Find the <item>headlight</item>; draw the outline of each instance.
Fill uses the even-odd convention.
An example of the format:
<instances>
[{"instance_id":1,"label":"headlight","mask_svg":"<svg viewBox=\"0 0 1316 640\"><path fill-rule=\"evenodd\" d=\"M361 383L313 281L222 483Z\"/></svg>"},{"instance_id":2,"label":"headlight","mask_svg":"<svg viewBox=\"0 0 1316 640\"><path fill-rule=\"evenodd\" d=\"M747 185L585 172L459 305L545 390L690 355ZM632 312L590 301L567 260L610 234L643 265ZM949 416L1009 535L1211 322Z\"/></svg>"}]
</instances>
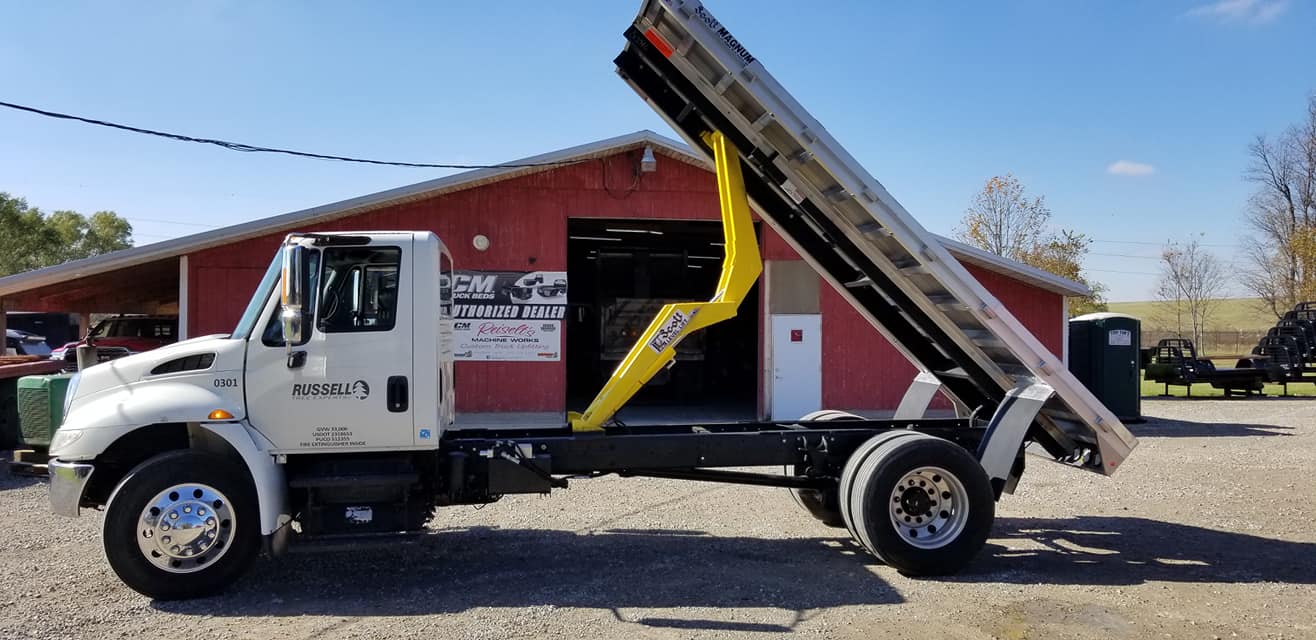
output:
<instances>
[{"instance_id":1,"label":"headlight","mask_svg":"<svg viewBox=\"0 0 1316 640\"><path fill-rule=\"evenodd\" d=\"M83 430L58 430L53 438L49 450L52 455L58 455L59 452L75 443L83 434Z\"/></svg>"},{"instance_id":2,"label":"headlight","mask_svg":"<svg viewBox=\"0 0 1316 640\"><path fill-rule=\"evenodd\" d=\"M66 388L66 393L63 405L63 416L67 418L72 402L76 394L77 388L80 382L81 376L81 372L74 374L70 379Z\"/></svg>"}]
</instances>

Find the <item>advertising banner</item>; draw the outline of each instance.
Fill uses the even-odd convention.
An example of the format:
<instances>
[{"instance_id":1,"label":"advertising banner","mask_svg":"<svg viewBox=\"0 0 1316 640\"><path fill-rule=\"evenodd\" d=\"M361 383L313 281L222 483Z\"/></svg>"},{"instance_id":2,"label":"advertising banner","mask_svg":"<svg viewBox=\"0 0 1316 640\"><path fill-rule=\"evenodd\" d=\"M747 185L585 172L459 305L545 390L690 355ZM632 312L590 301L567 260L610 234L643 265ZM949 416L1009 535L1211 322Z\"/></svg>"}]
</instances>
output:
<instances>
[{"instance_id":1,"label":"advertising banner","mask_svg":"<svg viewBox=\"0 0 1316 640\"><path fill-rule=\"evenodd\" d=\"M458 361L560 361L562 348L562 320L566 315L567 289L566 273L561 271L455 271L453 284L455 356Z\"/></svg>"}]
</instances>

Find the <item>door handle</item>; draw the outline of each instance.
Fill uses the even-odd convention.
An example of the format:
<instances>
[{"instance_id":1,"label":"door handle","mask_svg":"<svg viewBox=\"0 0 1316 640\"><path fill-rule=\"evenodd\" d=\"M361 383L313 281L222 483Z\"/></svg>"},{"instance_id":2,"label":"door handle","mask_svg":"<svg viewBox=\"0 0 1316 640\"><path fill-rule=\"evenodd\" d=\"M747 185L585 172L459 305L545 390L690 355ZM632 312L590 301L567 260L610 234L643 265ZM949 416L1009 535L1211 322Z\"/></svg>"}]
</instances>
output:
<instances>
[{"instance_id":1,"label":"door handle","mask_svg":"<svg viewBox=\"0 0 1316 640\"><path fill-rule=\"evenodd\" d=\"M408 408L408 382L406 376L390 376L387 381L386 396L387 407L390 412L405 412Z\"/></svg>"}]
</instances>

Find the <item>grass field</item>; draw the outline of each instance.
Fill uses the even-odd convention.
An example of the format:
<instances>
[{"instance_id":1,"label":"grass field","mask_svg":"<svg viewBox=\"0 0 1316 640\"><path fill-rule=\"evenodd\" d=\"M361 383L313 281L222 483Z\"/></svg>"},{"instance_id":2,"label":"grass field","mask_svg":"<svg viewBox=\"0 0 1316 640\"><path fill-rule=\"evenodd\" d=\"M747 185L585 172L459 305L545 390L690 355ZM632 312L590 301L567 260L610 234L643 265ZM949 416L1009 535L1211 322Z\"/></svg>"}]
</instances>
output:
<instances>
[{"instance_id":1,"label":"grass field","mask_svg":"<svg viewBox=\"0 0 1316 640\"><path fill-rule=\"evenodd\" d=\"M1249 331L1263 331L1275 325L1275 316L1263 307L1259 298L1230 298L1220 300L1207 322L1207 330ZM1173 317L1164 311L1164 303L1157 301L1139 301L1137 302L1113 302L1108 304L1109 311L1132 315L1142 320L1143 329L1166 328L1173 321Z\"/></svg>"}]
</instances>

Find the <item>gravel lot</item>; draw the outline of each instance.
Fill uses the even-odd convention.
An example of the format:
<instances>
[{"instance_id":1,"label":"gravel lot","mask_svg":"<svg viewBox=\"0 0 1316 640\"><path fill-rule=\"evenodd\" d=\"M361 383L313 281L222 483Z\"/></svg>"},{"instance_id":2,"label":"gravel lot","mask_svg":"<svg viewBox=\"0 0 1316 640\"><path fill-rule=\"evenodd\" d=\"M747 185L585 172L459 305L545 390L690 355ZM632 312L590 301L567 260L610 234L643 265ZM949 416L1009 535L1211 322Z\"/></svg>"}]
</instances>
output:
<instances>
[{"instance_id":1,"label":"gravel lot","mask_svg":"<svg viewBox=\"0 0 1316 640\"><path fill-rule=\"evenodd\" d=\"M410 543L362 550L304 552L259 562L250 575L224 596L181 603L155 603L121 586L105 564L99 544L100 515L89 511L76 521L48 515L43 480L0 477L0 638L134 638L151 635L215 638L624 638L760 638L780 636L858 638L1316 638L1316 399L1145 401L1148 423L1133 426L1143 442L1116 478L1105 478L1034 460L1016 495L1001 501L992 540L969 570L949 580L909 579L857 552L841 530L825 528L797 509L783 490L640 479L579 481L550 498L512 497L480 510L464 507L440 512L428 534Z\"/></svg>"}]
</instances>

